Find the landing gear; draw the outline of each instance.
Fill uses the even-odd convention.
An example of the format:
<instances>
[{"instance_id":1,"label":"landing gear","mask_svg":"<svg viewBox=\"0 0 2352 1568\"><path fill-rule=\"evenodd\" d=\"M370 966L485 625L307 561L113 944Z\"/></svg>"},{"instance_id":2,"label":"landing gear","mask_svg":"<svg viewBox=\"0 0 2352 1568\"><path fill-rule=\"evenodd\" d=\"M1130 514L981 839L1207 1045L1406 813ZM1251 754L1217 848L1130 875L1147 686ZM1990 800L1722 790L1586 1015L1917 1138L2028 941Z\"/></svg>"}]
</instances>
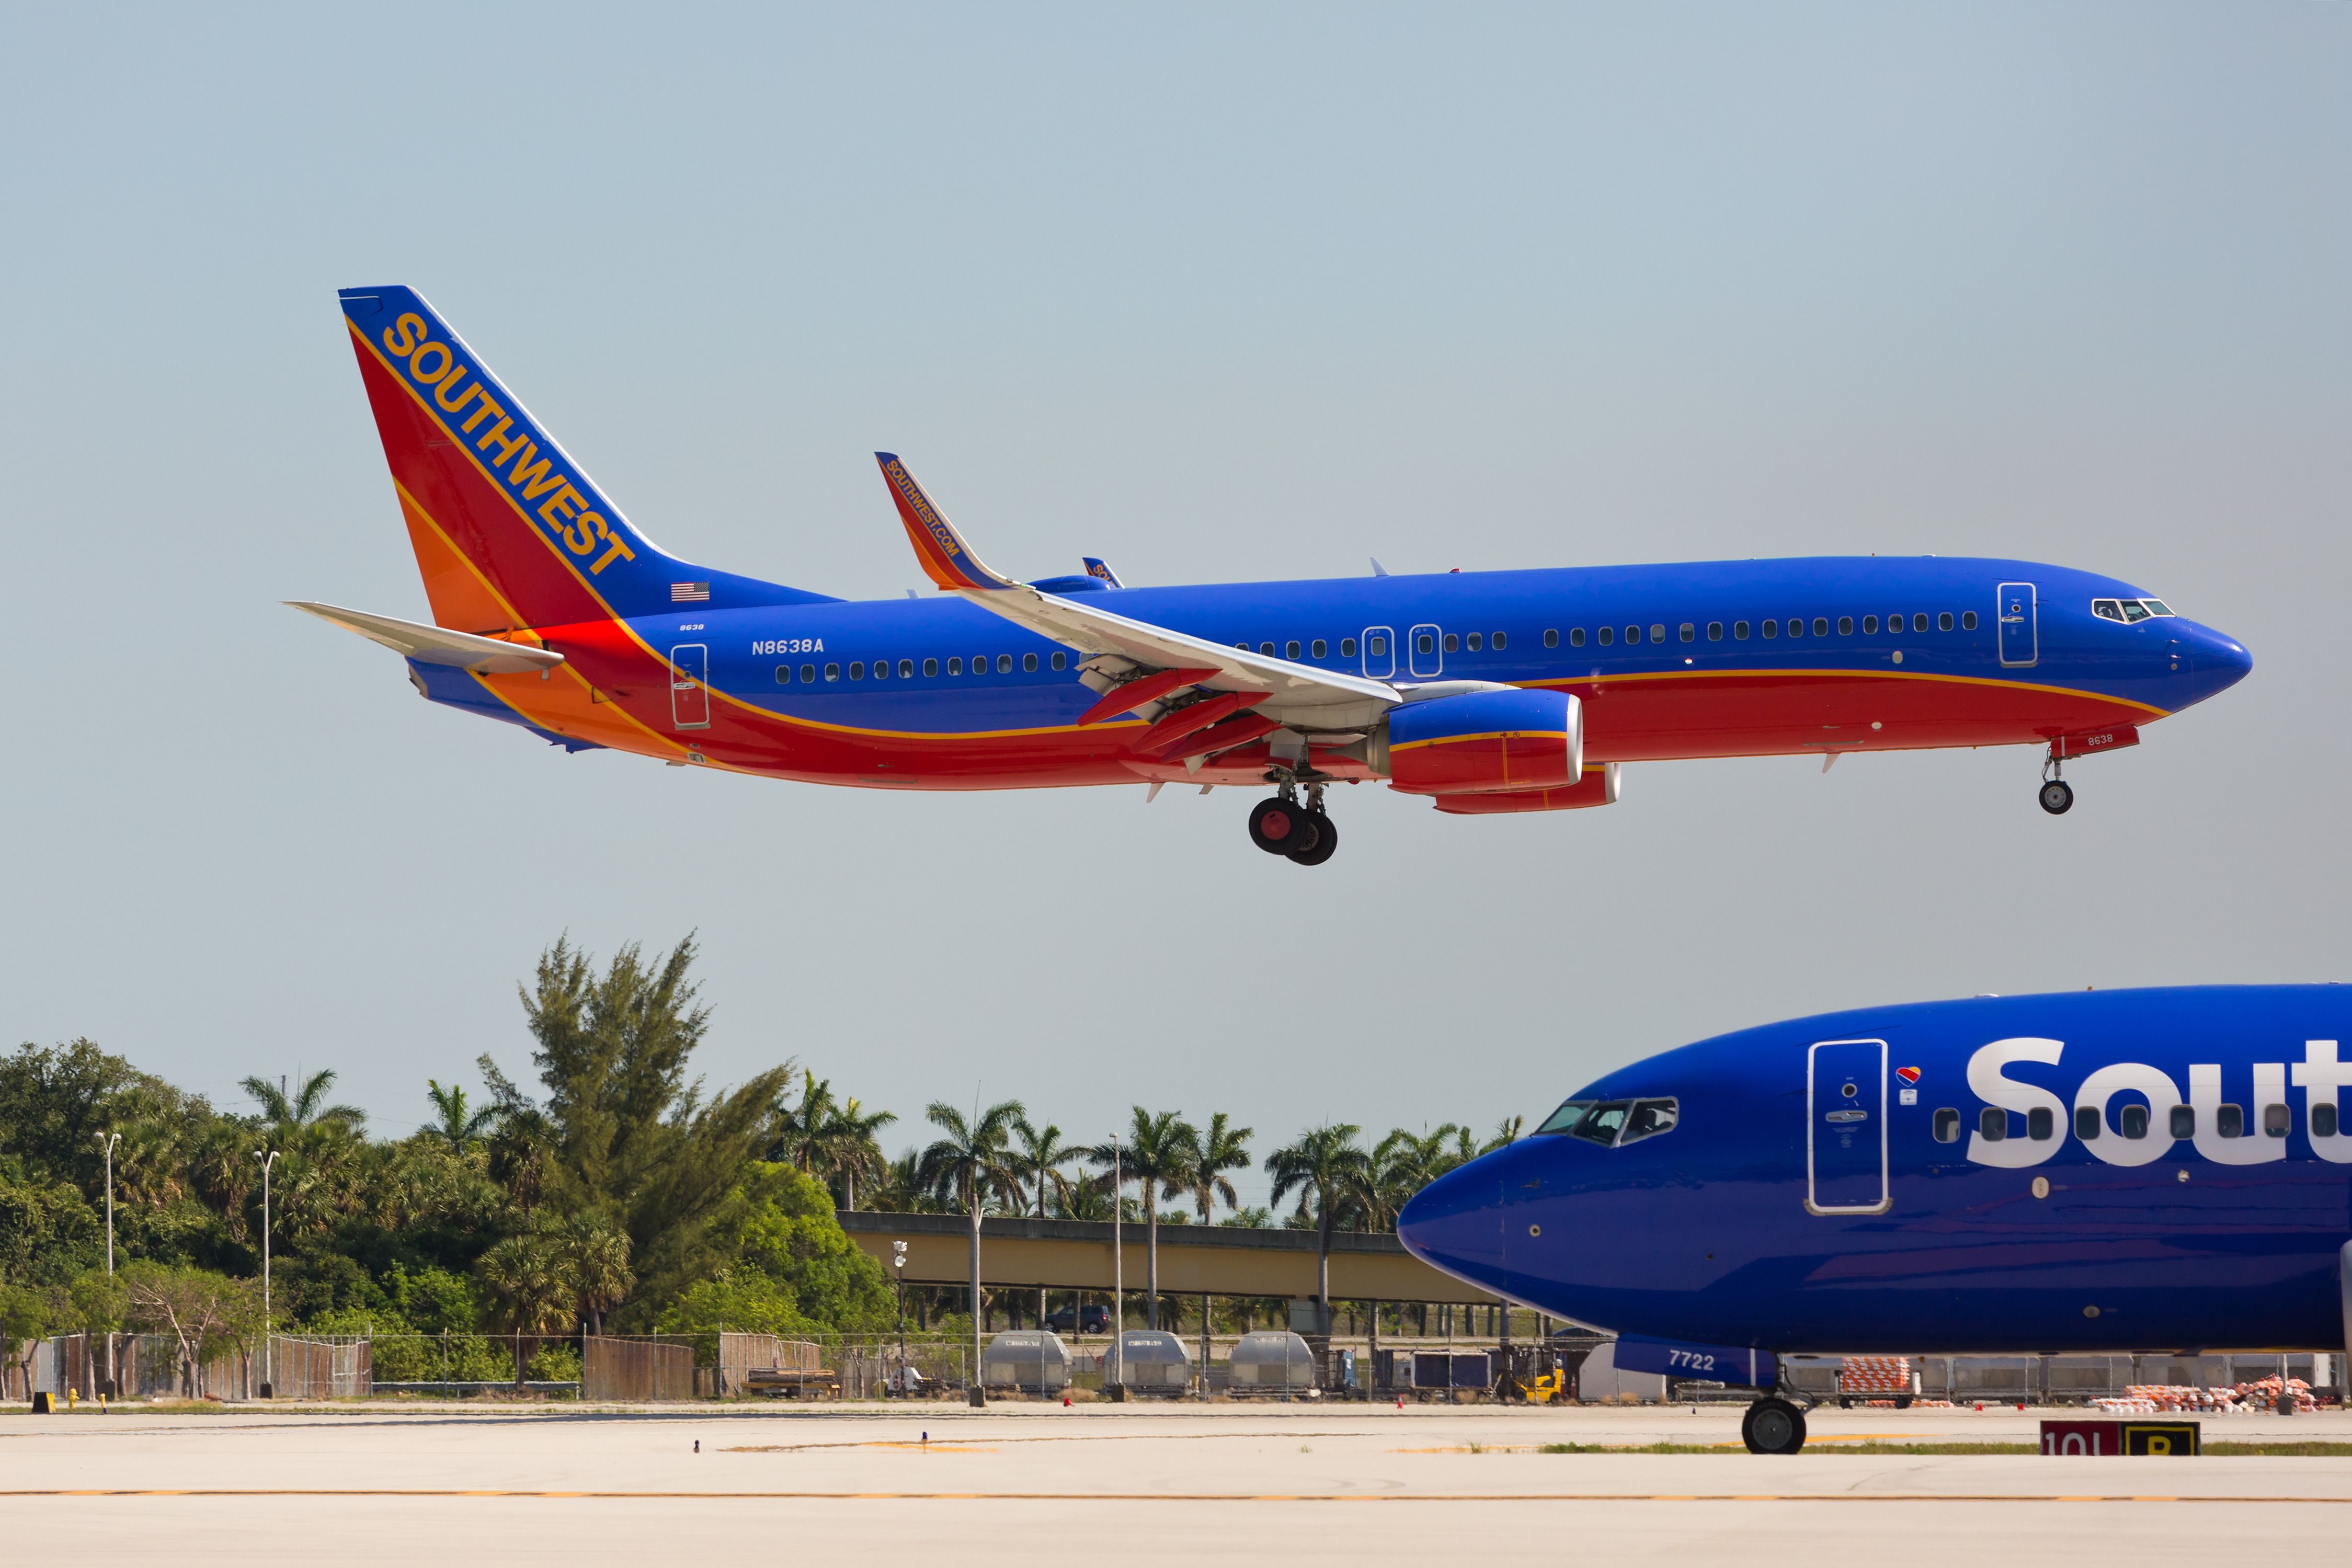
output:
<instances>
[{"instance_id":1,"label":"landing gear","mask_svg":"<svg viewBox=\"0 0 2352 1568\"><path fill-rule=\"evenodd\" d=\"M2062 815L2070 810L2074 802L2074 791L2063 779L2063 761L2059 755L2058 743L2053 742L2051 749L2045 758L2043 779L2038 796L2041 808L2051 815Z\"/></svg>"},{"instance_id":2,"label":"landing gear","mask_svg":"<svg viewBox=\"0 0 2352 1568\"><path fill-rule=\"evenodd\" d=\"M1748 1451L1757 1454L1793 1454L1801 1450L1807 1437L1804 1412L1793 1403L1776 1396L1760 1398L1750 1405L1743 1418L1741 1428L1742 1439Z\"/></svg>"},{"instance_id":3,"label":"landing gear","mask_svg":"<svg viewBox=\"0 0 2352 1568\"><path fill-rule=\"evenodd\" d=\"M1249 831L1252 841L1266 852L1285 856L1302 865L1320 865L1336 852L1338 833L1322 803L1322 784L1306 785L1306 800L1302 803L1297 784L1286 781L1280 787L1280 793L1258 803L1249 814Z\"/></svg>"}]
</instances>

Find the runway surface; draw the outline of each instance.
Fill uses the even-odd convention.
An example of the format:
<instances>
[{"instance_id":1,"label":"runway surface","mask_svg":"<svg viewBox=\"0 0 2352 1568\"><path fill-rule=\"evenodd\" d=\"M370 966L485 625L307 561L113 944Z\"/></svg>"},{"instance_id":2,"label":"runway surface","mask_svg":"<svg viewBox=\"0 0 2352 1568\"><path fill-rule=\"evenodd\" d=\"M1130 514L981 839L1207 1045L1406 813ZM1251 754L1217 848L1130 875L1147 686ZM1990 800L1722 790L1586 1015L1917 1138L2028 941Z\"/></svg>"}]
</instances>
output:
<instances>
[{"instance_id":1,"label":"runway surface","mask_svg":"<svg viewBox=\"0 0 2352 1568\"><path fill-rule=\"evenodd\" d=\"M1201 1561L1408 1562L1472 1553L1483 1560L1548 1563L1596 1552L1660 1552L1746 1564L1819 1562L1824 1542L1868 1544L1906 1563L2054 1563L2088 1552L2181 1563L2247 1549L2335 1552L2352 1532L2352 1457L2046 1459L2034 1455L1917 1455L1851 1452L1864 1442L2032 1442L2042 1411L1814 1412L1808 1452L1763 1459L1738 1448L1736 1407L1512 1409L1373 1406L917 1406L596 1411L356 1407L315 1414L247 1407L219 1412L0 1415L0 1535L16 1560L150 1561L681 1560L898 1561L951 1552L964 1563L1028 1563L1075 1549L1116 1551L1123 1563ZM2207 1439L2352 1442L2352 1416L2210 1419ZM1543 1453L1549 1443L1634 1444L1723 1444L1696 1454Z\"/></svg>"}]
</instances>

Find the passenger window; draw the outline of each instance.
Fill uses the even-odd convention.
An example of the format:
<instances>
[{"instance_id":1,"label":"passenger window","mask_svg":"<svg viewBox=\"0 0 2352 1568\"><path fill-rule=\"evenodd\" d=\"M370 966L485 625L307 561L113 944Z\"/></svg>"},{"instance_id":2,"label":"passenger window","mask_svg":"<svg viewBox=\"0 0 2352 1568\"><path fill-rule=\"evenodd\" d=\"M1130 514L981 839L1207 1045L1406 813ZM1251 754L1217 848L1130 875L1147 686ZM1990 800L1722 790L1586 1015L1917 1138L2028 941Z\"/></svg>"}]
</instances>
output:
<instances>
[{"instance_id":1,"label":"passenger window","mask_svg":"<svg viewBox=\"0 0 2352 1568\"><path fill-rule=\"evenodd\" d=\"M1962 613L1961 622L1963 630L1973 631L1978 628L1978 616L1976 612L1969 611Z\"/></svg>"},{"instance_id":2,"label":"passenger window","mask_svg":"<svg viewBox=\"0 0 2352 1568\"><path fill-rule=\"evenodd\" d=\"M1610 646L1614 643L1614 628L1605 625L1599 628L1597 633L1598 643L1601 646Z\"/></svg>"},{"instance_id":3,"label":"passenger window","mask_svg":"<svg viewBox=\"0 0 2352 1568\"><path fill-rule=\"evenodd\" d=\"M1709 641L1719 641L1724 639L1724 624L1719 622L1710 622L1707 625L1707 636Z\"/></svg>"},{"instance_id":4,"label":"passenger window","mask_svg":"<svg viewBox=\"0 0 2352 1568\"><path fill-rule=\"evenodd\" d=\"M1586 637L1584 629L1580 627L1570 630L1570 640L1572 646L1580 647L1585 646ZM1548 633L1548 637L1557 635L1552 633ZM1549 641L1547 645L1554 645Z\"/></svg>"},{"instance_id":5,"label":"passenger window","mask_svg":"<svg viewBox=\"0 0 2352 1568\"><path fill-rule=\"evenodd\" d=\"M911 678L914 673L914 667L912 659L901 659L898 663L898 674L900 678Z\"/></svg>"},{"instance_id":6,"label":"passenger window","mask_svg":"<svg viewBox=\"0 0 2352 1568\"><path fill-rule=\"evenodd\" d=\"M1051 655L1051 664L1053 669L1058 671L1066 669L1066 653L1058 651Z\"/></svg>"},{"instance_id":7,"label":"passenger window","mask_svg":"<svg viewBox=\"0 0 2352 1568\"><path fill-rule=\"evenodd\" d=\"M1950 612L1938 612L1937 620L1937 624L1939 631L1948 632L1953 630L1953 617Z\"/></svg>"},{"instance_id":8,"label":"passenger window","mask_svg":"<svg viewBox=\"0 0 2352 1568\"><path fill-rule=\"evenodd\" d=\"M1663 624L1654 623L1650 629L1650 641L1654 643L1663 643L1665 640L1665 628Z\"/></svg>"},{"instance_id":9,"label":"passenger window","mask_svg":"<svg viewBox=\"0 0 2352 1568\"><path fill-rule=\"evenodd\" d=\"M2145 605L2135 600L2121 601L2121 608L2124 620L2127 622L2135 622L2150 617Z\"/></svg>"},{"instance_id":10,"label":"passenger window","mask_svg":"<svg viewBox=\"0 0 2352 1568\"><path fill-rule=\"evenodd\" d=\"M1344 638L1339 645L1342 657L1352 658L1356 656L1356 640L1352 638ZM1385 652L1385 646L1383 643L1377 652Z\"/></svg>"},{"instance_id":11,"label":"passenger window","mask_svg":"<svg viewBox=\"0 0 2352 1568\"><path fill-rule=\"evenodd\" d=\"M2312 1104L2309 1109L2310 1131L2315 1137L2335 1137L2339 1131L2338 1108L2334 1102L2320 1102Z\"/></svg>"},{"instance_id":12,"label":"passenger window","mask_svg":"<svg viewBox=\"0 0 2352 1568\"><path fill-rule=\"evenodd\" d=\"M840 677L841 666L836 663L830 663L824 666L824 680L829 683L837 682Z\"/></svg>"},{"instance_id":13,"label":"passenger window","mask_svg":"<svg viewBox=\"0 0 2352 1568\"><path fill-rule=\"evenodd\" d=\"M1571 1135L1605 1146L1613 1146L1632 1108L1629 1102L1608 1102L1592 1104L1570 1130Z\"/></svg>"},{"instance_id":14,"label":"passenger window","mask_svg":"<svg viewBox=\"0 0 2352 1568\"><path fill-rule=\"evenodd\" d=\"M985 654L974 656L971 662L971 670L975 676L986 673L989 667L989 658Z\"/></svg>"},{"instance_id":15,"label":"passenger window","mask_svg":"<svg viewBox=\"0 0 2352 1568\"><path fill-rule=\"evenodd\" d=\"M774 676L777 685L789 685L792 679L792 667L788 665L775 666Z\"/></svg>"},{"instance_id":16,"label":"passenger window","mask_svg":"<svg viewBox=\"0 0 2352 1568\"><path fill-rule=\"evenodd\" d=\"M1427 633L1422 633L1416 639L1417 651L1424 655L1435 651L1433 636Z\"/></svg>"},{"instance_id":17,"label":"passenger window","mask_svg":"<svg viewBox=\"0 0 2352 1568\"><path fill-rule=\"evenodd\" d=\"M2288 1107L2284 1104L2273 1103L2265 1107L2263 1113L2263 1131L2265 1135L2275 1138L2285 1138L2291 1128L2291 1116Z\"/></svg>"},{"instance_id":18,"label":"passenger window","mask_svg":"<svg viewBox=\"0 0 2352 1568\"><path fill-rule=\"evenodd\" d=\"M960 657L950 657L947 662L947 674L950 676L961 676L963 673L963 660Z\"/></svg>"},{"instance_id":19,"label":"passenger window","mask_svg":"<svg viewBox=\"0 0 2352 1568\"><path fill-rule=\"evenodd\" d=\"M1916 632L1926 632L1928 629L1928 616L1923 612L1913 614L1912 621L1912 630Z\"/></svg>"},{"instance_id":20,"label":"passenger window","mask_svg":"<svg viewBox=\"0 0 2352 1568\"><path fill-rule=\"evenodd\" d=\"M814 682L816 673L815 666L812 664L804 664L800 667L799 677L802 683L807 684Z\"/></svg>"},{"instance_id":21,"label":"passenger window","mask_svg":"<svg viewBox=\"0 0 2352 1568\"><path fill-rule=\"evenodd\" d=\"M1946 1144L1958 1142L1961 1121L1960 1114L1957 1108L1938 1108L1933 1115L1933 1134L1936 1142Z\"/></svg>"},{"instance_id":22,"label":"passenger window","mask_svg":"<svg viewBox=\"0 0 2352 1568\"><path fill-rule=\"evenodd\" d=\"M2122 1136L2130 1140L2141 1140L2147 1136L2150 1119L2150 1107L2138 1104L2130 1104L2124 1107L2118 1118Z\"/></svg>"},{"instance_id":23,"label":"passenger window","mask_svg":"<svg viewBox=\"0 0 2352 1568\"><path fill-rule=\"evenodd\" d=\"M1639 645L1642 641L1641 628L1637 625L1628 625L1624 630L1624 640L1628 645Z\"/></svg>"},{"instance_id":24,"label":"passenger window","mask_svg":"<svg viewBox=\"0 0 2352 1568\"><path fill-rule=\"evenodd\" d=\"M2168 1124L2170 1136L2177 1140L2194 1139L2196 1128L2196 1113L2193 1106L2175 1105L2169 1112Z\"/></svg>"},{"instance_id":25,"label":"passenger window","mask_svg":"<svg viewBox=\"0 0 2352 1568\"><path fill-rule=\"evenodd\" d=\"M1388 640L1386 636L1372 636L1368 641L1368 655L1374 657L1385 657L1388 653ZM1343 653L1349 652L1348 644L1343 643Z\"/></svg>"},{"instance_id":26,"label":"passenger window","mask_svg":"<svg viewBox=\"0 0 2352 1568\"><path fill-rule=\"evenodd\" d=\"M1022 657L1022 668L1024 673L1035 673L1039 666L1038 655L1034 653L1026 653Z\"/></svg>"},{"instance_id":27,"label":"passenger window","mask_svg":"<svg viewBox=\"0 0 2352 1568\"><path fill-rule=\"evenodd\" d=\"M865 671L865 665L863 661L850 663L849 668L849 679L853 681L859 681L864 678Z\"/></svg>"},{"instance_id":28,"label":"passenger window","mask_svg":"<svg viewBox=\"0 0 2352 1568\"><path fill-rule=\"evenodd\" d=\"M1287 640L1285 645L1285 657L1293 661L1299 660L1302 651L1302 643L1297 640Z\"/></svg>"},{"instance_id":29,"label":"passenger window","mask_svg":"<svg viewBox=\"0 0 2352 1568\"><path fill-rule=\"evenodd\" d=\"M1865 615L1862 622L1862 628L1864 634L1875 634L1878 630L1878 618L1874 615Z\"/></svg>"},{"instance_id":30,"label":"passenger window","mask_svg":"<svg viewBox=\"0 0 2352 1568\"><path fill-rule=\"evenodd\" d=\"M1853 634L1854 623L1853 617L1849 616L1841 616L1838 621L1838 632L1841 636L1850 636Z\"/></svg>"},{"instance_id":31,"label":"passenger window","mask_svg":"<svg viewBox=\"0 0 2352 1568\"><path fill-rule=\"evenodd\" d=\"M926 678L936 678L940 673L940 662L935 656L923 660L923 674Z\"/></svg>"},{"instance_id":32,"label":"passenger window","mask_svg":"<svg viewBox=\"0 0 2352 1568\"><path fill-rule=\"evenodd\" d=\"M1749 635L1749 623L1744 620L1733 622L1733 635L1736 640L1747 640Z\"/></svg>"},{"instance_id":33,"label":"passenger window","mask_svg":"<svg viewBox=\"0 0 2352 1568\"><path fill-rule=\"evenodd\" d=\"M1492 634L1490 641L1491 648L1496 651L1504 651L1507 646L1507 633L1499 631Z\"/></svg>"},{"instance_id":34,"label":"passenger window","mask_svg":"<svg viewBox=\"0 0 2352 1568\"><path fill-rule=\"evenodd\" d=\"M1547 648L1557 648L1559 644L1559 634L1558 629L1547 629L1543 635L1543 645ZM1574 639L1580 645L1582 640L1580 634Z\"/></svg>"},{"instance_id":35,"label":"passenger window","mask_svg":"<svg viewBox=\"0 0 2352 1568\"><path fill-rule=\"evenodd\" d=\"M1619 1146L1671 1131L1676 1124L1678 1113L1677 1101L1671 1099L1636 1101L1619 1140Z\"/></svg>"},{"instance_id":36,"label":"passenger window","mask_svg":"<svg viewBox=\"0 0 2352 1568\"><path fill-rule=\"evenodd\" d=\"M1482 637L1480 633L1474 633L1468 634L1467 643L1468 651L1475 652L1482 651Z\"/></svg>"},{"instance_id":37,"label":"passenger window","mask_svg":"<svg viewBox=\"0 0 2352 1568\"><path fill-rule=\"evenodd\" d=\"M1811 628L1812 635L1820 637L1828 635L1829 623L1827 617L1815 617L1812 621Z\"/></svg>"},{"instance_id":38,"label":"passenger window","mask_svg":"<svg viewBox=\"0 0 2352 1568\"><path fill-rule=\"evenodd\" d=\"M2054 1115L2048 1106L2040 1106L2031 1110L2028 1114L2028 1138L2032 1141L2050 1141L2054 1135Z\"/></svg>"},{"instance_id":39,"label":"passenger window","mask_svg":"<svg viewBox=\"0 0 2352 1568\"><path fill-rule=\"evenodd\" d=\"M1311 643L1311 656L1318 660L1328 657L1328 643L1326 640L1317 639Z\"/></svg>"},{"instance_id":40,"label":"passenger window","mask_svg":"<svg viewBox=\"0 0 2352 1568\"><path fill-rule=\"evenodd\" d=\"M1459 640L1456 634L1445 633L1444 639L1444 652L1452 653L1459 651Z\"/></svg>"},{"instance_id":41,"label":"passenger window","mask_svg":"<svg viewBox=\"0 0 2352 1568\"><path fill-rule=\"evenodd\" d=\"M1762 635L1767 640L1776 639L1779 634L1779 622L1775 620L1768 619L1762 622L1761 628Z\"/></svg>"},{"instance_id":42,"label":"passenger window","mask_svg":"<svg viewBox=\"0 0 2352 1568\"><path fill-rule=\"evenodd\" d=\"M1012 658L1010 654L1001 653L995 657L995 670L999 674L1010 674L1012 670Z\"/></svg>"},{"instance_id":43,"label":"passenger window","mask_svg":"<svg viewBox=\"0 0 2352 1568\"><path fill-rule=\"evenodd\" d=\"M1275 652L1275 645L1271 641L1261 643L1258 646L1258 652L1263 655L1272 656Z\"/></svg>"},{"instance_id":44,"label":"passenger window","mask_svg":"<svg viewBox=\"0 0 2352 1568\"><path fill-rule=\"evenodd\" d=\"M2076 1107L2074 1113L2074 1132L2076 1137L2084 1141L2093 1141L2100 1136L2103 1132L2101 1108L2092 1105L2081 1105Z\"/></svg>"},{"instance_id":45,"label":"passenger window","mask_svg":"<svg viewBox=\"0 0 2352 1568\"><path fill-rule=\"evenodd\" d=\"M1985 1142L1999 1142L2007 1138L2007 1113L2000 1107L1987 1106L1980 1111L1978 1134Z\"/></svg>"},{"instance_id":46,"label":"passenger window","mask_svg":"<svg viewBox=\"0 0 2352 1568\"><path fill-rule=\"evenodd\" d=\"M2242 1107L2233 1103L2222 1103L2216 1108L2215 1131L2217 1135L2223 1138L2237 1138L2246 1135L2245 1117Z\"/></svg>"},{"instance_id":47,"label":"passenger window","mask_svg":"<svg viewBox=\"0 0 2352 1568\"><path fill-rule=\"evenodd\" d=\"M1680 623L1678 630L1679 641L1687 643L1696 640L1696 628L1694 623Z\"/></svg>"},{"instance_id":48,"label":"passenger window","mask_svg":"<svg viewBox=\"0 0 2352 1568\"><path fill-rule=\"evenodd\" d=\"M877 680L887 679L891 673L891 664L887 660L878 660L874 663L873 670L874 677Z\"/></svg>"}]
</instances>

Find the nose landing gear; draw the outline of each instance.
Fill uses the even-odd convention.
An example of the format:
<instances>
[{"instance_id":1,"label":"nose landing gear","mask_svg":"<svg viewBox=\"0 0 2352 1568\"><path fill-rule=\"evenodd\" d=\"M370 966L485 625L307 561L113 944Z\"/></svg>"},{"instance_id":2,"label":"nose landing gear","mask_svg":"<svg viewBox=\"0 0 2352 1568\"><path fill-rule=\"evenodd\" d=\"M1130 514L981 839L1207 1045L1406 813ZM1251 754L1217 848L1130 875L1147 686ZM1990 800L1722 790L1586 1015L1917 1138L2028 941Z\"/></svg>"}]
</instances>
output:
<instances>
[{"instance_id":1,"label":"nose landing gear","mask_svg":"<svg viewBox=\"0 0 2352 1568\"><path fill-rule=\"evenodd\" d=\"M1750 1454L1794 1454L1801 1450L1807 1437L1804 1411L1792 1402L1775 1395L1755 1400L1743 1416L1741 1430L1743 1441Z\"/></svg>"},{"instance_id":2,"label":"nose landing gear","mask_svg":"<svg viewBox=\"0 0 2352 1568\"><path fill-rule=\"evenodd\" d=\"M1306 801L1302 805L1296 782L1284 781L1277 795L1258 803L1250 812L1248 826L1252 841L1268 853L1283 855L1302 865L1319 865L1336 853L1338 833L1322 803L1323 786L1318 783L1306 786Z\"/></svg>"},{"instance_id":3,"label":"nose landing gear","mask_svg":"<svg viewBox=\"0 0 2352 1568\"><path fill-rule=\"evenodd\" d=\"M2039 790L2038 798L2042 810L2052 815L2062 815L2070 810L2074 802L2074 790L2063 779L2063 763L2053 744L2044 764L2043 779Z\"/></svg>"}]
</instances>

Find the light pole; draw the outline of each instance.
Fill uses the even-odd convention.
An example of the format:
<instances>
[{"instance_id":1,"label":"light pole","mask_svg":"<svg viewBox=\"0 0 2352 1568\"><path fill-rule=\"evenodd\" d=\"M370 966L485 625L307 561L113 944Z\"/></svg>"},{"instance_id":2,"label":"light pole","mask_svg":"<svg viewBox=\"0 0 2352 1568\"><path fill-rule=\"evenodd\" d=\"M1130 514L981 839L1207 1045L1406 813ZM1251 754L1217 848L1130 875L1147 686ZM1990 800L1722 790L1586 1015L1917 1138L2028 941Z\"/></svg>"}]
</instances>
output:
<instances>
[{"instance_id":1,"label":"light pole","mask_svg":"<svg viewBox=\"0 0 2352 1568\"><path fill-rule=\"evenodd\" d=\"M265 1318L263 1328L265 1354L264 1397L274 1396L274 1347L270 1333L271 1307L270 1302L270 1213L269 1185L272 1167L280 1152L256 1150L254 1155L262 1165L264 1175L264 1218L262 1239L264 1258Z\"/></svg>"},{"instance_id":2,"label":"light pole","mask_svg":"<svg viewBox=\"0 0 2352 1568\"><path fill-rule=\"evenodd\" d=\"M114 1272L114 1211L111 1172L111 1155L121 1136L119 1133L93 1134L104 1152L106 1176L107 1270L110 1278Z\"/></svg>"},{"instance_id":3,"label":"light pole","mask_svg":"<svg viewBox=\"0 0 2352 1568\"><path fill-rule=\"evenodd\" d=\"M886 1388L886 1392L894 1392L902 1396L907 1393L904 1297L904 1274L908 1255L908 1242L897 1239L893 1243L893 1266L898 1295L898 1320L900 1358L896 1389Z\"/></svg>"},{"instance_id":4,"label":"light pole","mask_svg":"<svg viewBox=\"0 0 2352 1568\"><path fill-rule=\"evenodd\" d=\"M1123 1202L1123 1178L1118 1134L1114 1131L1110 1140L1114 1159L1113 1210L1114 1296L1110 1328L1112 1335L1113 1391L1110 1396L1115 1400L1124 1400L1123 1357L1123 1248L1121 1240L1121 1212Z\"/></svg>"}]
</instances>

